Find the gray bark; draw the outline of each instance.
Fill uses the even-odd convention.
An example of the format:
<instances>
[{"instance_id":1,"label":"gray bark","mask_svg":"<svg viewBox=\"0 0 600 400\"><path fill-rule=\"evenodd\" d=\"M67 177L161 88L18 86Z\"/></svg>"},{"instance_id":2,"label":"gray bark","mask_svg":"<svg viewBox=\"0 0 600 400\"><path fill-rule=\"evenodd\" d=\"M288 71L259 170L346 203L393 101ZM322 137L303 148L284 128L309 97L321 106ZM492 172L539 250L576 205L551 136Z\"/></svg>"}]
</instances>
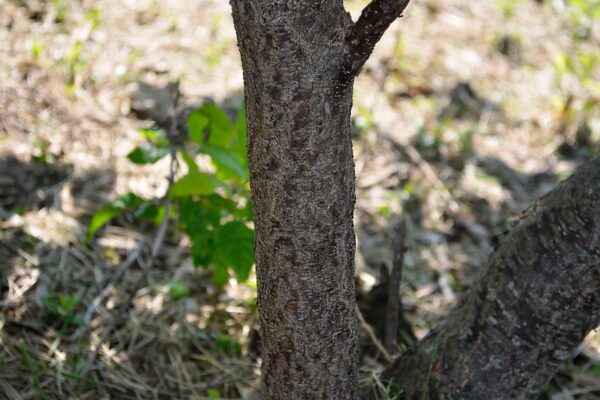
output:
<instances>
[{"instance_id":1,"label":"gray bark","mask_svg":"<svg viewBox=\"0 0 600 400\"><path fill-rule=\"evenodd\" d=\"M243 67L248 120L248 150L256 234L256 262L258 286L258 305L261 329L263 397L269 399L354 399L359 397L357 374L357 336L354 309L355 300L354 265L355 238L353 228L354 188L354 170L350 135L351 85L339 85L339 78L344 51L345 27L350 24L341 1L264 1L231 0Z\"/></svg>"}]
</instances>

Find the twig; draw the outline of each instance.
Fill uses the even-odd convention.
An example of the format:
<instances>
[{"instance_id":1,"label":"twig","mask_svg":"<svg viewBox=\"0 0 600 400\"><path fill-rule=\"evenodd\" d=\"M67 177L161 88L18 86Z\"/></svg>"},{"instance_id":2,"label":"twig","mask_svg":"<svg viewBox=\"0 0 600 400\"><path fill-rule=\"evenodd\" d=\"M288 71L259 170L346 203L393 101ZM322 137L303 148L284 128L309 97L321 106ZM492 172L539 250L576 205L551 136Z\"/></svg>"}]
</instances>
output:
<instances>
[{"instance_id":1,"label":"twig","mask_svg":"<svg viewBox=\"0 0 600 400\"><path fill-rule=\"evenodd\" d=\"M393 240L393 261L389 287L388 298L386 310L385 341L385 348L389 353L393 353L397 339L400 308L400 296L399 292L402 279L402 274L404 262L404 253L406 237L406 221L403 217L395 229L395 236Z\"/></svg>"},{"instance_id":2,"label":"twig","mask_svg":"<svg viewBox=\"0 0 600 400\"><path fill-rule=\"evenodd\" d=\"M460 206L439 176L430 163L423 159L420 153L410 144L406 144L402 146L405 153L406 153L411 161L417 165L426 178L433 186L439 190L450 211L456 215L461 212ZM398 145L392 138L388 138L394 146Z\"/></svg>"},{"instance_id":3,"label":"twig","mask_svg":"<svg viewBox=\"0 0 600 400\"><path fill-rule=\"evenodd\" d=\"M31 357L23 340L18 341L18 347L21 353L23 363L30 373L33 382L33 386L39 397L44 400L48 398L45 391L44 391L40 381L38 372L33 363Z\"/></svg>"},{"instance_id":4,"label":"twig","mask_svg":"<svg viewBox=\"0 0 600 400\"><path fill-rule=\"evenodd\" d=\"M168 185L162 200L165 204L165 212L158 231L152 246L152 257L156 257L158 254L162 245L168 226L172 205L168 197L176 175L178 167L178 164L176 154L175 139L177 136L177 108L181 93L179 89L179 82L177 82L173 96L171 106L169 110L170 125L168 133L170 148L170 167L168 179Z\"/></svg>"},{"instance_id":5,"label":"twig","mask_svg":"<svg viewBox=\"0 0 600 400\"><path fill-rule=\"evenodd\" d=\"M123 320L137 294L143 285L144 280L140 279L137 283L134 289L120 308L122 311L120 315L114 317L111 321L109 326L104 331L93 351L89 355L84 368L80 376L83 378L90 372L100 350L101 345L105 342L117 326L117 324ZM145 242L141 242L138 247L140 251L135 258L145 274L146 275L153 261L153 258L150 259L150 264L145 264L140 257Z\"/></svg>"},{"instance_id":6,"label":"twig","mask_svg":"<svg viewBox=\"0 0 600 400\"><path fill-rule=\"evenodd\" d=\"M168 197L170 191L173 184L178 165L177 161L176 156L175 148L171 144L171 157L170 170L168 178L168 186L165 193L163 200L165 203L165 212L162 220L152 245L152 252L151 250L152 257L156 257L160 251L165 236L168 228L169 219L171 212L172 204Z\"/></svg>"},{"instance_id":7,"label":"twig","mask_svg":"<svg viewBox=\"0 0 600 400\"><path fill-rule=\"evenodd\" d=\"M363 10L358 20L351 28L346 38L348 53L345 60L341 78L342 84L347 84L358 74L373 51L375 46L389 26L398 18L401 17L410 0L372 0Z\"/></svg>"},{"instance_id":8,"label":"twig","mask_svg":"<svg viewBox=\"0 0 600 400\"><path fill-rule=\"evenodd\" d=\"M448 300L453 301L456 297L454 292L452 288L449 283L450 275L448 269L448 265L449 261L446 252L437 250L434 246L431 251L434 258L438 260L439 264L438 273L438 284L444 296ZM446 248L448 245L446 242Z\"/></svg>"},{"instance_id":9,"label":"twig","mask_svg":"<svg viewBox=\"0 0 600 400\"><path fill-rule=\"evenodd\" d=\"M387 363L391 363L392 359L389 353L381 342L377 337L373 329L366 321L357 304L355 308L358 319L362 327L367 333L374 344L381 353Z\"/></svg>"},{"instance_id":10,"label":"twig","mask_svg":"<svg viewBox=\"0 0 600 400\"><path fill-rule=\"evenodd\" d=\"M6 210L2 207L0 207L0 220L4 220L9 218L10 216L11 218L12 213Z\"/></svg>"},{"instance_id":11,"label":"twig","mask_svg":"<svg viewBox=\"0 0 600 400\"><path fill-rule=\"evenodd\" d=\"M7 397L7 398L12 399L20 399L21 397L19 393L16 389L3 379L1 380L0 381L0 386Z\"/></svg>"},{"instance_id":12,"label":"twig","mask_svg":"<svg viewBox=\"0 0 600 400\"><path fill-rule=\"evenodd\" d=\"M21 248L16 246L11 243L9 244L7 240L0 239L0 245L1 245L10 251L16 254L28 262L33 266L39 268L39 263L35 256L30 254Z\"/></svg>"},{"instance_id":13,"label":"twig","mask_svg":"<svg viewBox=\"0 0 600 400\"><path fill-rule=\"evenodd\" d=\"M97 308L114 289L117 283L121 281L129 269L139 257L145 243L142 240L137 247L129 253L126 260L121 265L108 284L94 299L89 305L83 318L84 324L82 328L75 333L74 337L78 337L88 329L89 329L89 325Z\"/></svg>"}]
</instances>

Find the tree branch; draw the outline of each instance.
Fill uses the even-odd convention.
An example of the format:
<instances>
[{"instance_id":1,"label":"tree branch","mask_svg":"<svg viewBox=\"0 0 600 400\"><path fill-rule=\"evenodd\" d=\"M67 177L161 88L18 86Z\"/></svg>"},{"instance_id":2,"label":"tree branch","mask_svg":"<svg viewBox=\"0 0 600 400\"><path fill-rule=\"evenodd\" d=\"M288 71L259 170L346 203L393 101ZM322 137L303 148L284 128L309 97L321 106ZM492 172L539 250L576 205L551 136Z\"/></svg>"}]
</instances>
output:
<instances>
[{"instance_id":1,"label":"tree branch","mask_svg":"<svg viewBox=\"0 0 600 400\"><path fill-rule=\"evenodd\" d=\"M356 23L351 28L346 38L348 53L344 65L342 76L342 83L348 83L354 77L358 75L361 69L370 56L375 46L389 26L398 18L401 17L410 0L372 0L370 4L365 7Z\"/></svg>"},{"instance_id":2,"label":"tree branch","mask_svg":"<svg viewBox=\"0 0 600 400\"><path fill-rule=\"evenodd\" d=\"M403 399L422 399L426 393L432 398L487 399L521 399L535 397L564 361L569 359L588 332L600 323L600 196L600 155L579 168L571 177L530 207L502 240L477 279L442 324L412 350L403 354L381 377L385 380L390 380L403 389Z\"/></svg>"},{"instance_id":3,"label":"tree branch","mask_svg":"<svg viewBox=\"0 0 600 400\"><path fill-rule=\"evenodd\" d=\"M406 220L403 218L395 229L395 236L393 240L393 262L390 281L386 311L385 344L386 350L393 355L396 344L398 334L399 314L401 311L400 285L402 280L402 274L404 263L404 255L406 235Z\"/></svg>"}]
</instances>

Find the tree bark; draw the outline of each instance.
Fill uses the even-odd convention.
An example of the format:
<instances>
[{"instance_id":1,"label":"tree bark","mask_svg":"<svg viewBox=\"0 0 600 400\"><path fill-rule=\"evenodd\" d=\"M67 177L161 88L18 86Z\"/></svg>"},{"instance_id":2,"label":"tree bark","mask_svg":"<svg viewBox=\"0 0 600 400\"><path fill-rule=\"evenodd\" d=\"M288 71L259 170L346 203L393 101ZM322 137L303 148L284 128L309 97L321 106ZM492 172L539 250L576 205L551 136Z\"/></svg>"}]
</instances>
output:
<instances>
[{"instance_id":1,"label":"tree bark","mask_svg":"<svg viewBox=\"0 0 600 400\"><path fill-rule=\"evenodd\" d=\"M441 325L417 346L416 350L400 357L384 374L384 378L395 382L407 399L516 399L535 398L563 361L567 360L589 331L600 323L600 157L596 157L528 210L516 226L502 241L477 280Z\"/></svg>"},{"instance_id":2,"label":"tree bark","mask_svg":"<svg viewBox=\"0 0 600 400\"><path fill-rule=\"evenodd\" d=\"M356 327L354 269L355 238L353 229L354 189L354 170L351 137L352 82L382 34L406 7L408 0L373 0L354 25L341 0L230 0L244 71L248 134L248 155L255 221L255 246L261 340L263 396L270 399L355 399L360 398L357 373L358 348Z\"/></svg>"},{"instance_id":3,"label":"tree bark","mask_svg":"<svg viewBox=\"0 0 600 400\"><path fill-rule=\"evenodd\" d=\"M248 151L256 235L255 246L261 338L263 397L269 399L359 399L357 372L358 353L356 323L354 312L355 300L354 267L355 238L353 229L354 177L350 116L352 101L352 85L340 85L341 67L345 50L345 30L351 23L340 1L311 1L231 0L244 74L248 129Z\"/></svg>"}]
</instances>

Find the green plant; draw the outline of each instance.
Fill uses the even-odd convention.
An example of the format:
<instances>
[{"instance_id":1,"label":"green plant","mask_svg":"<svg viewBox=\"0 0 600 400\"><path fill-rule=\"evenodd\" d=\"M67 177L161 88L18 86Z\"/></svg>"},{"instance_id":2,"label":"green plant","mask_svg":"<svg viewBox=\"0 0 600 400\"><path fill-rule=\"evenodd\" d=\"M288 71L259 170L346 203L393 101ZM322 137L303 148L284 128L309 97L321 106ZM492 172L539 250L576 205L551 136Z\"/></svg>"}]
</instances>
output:
<instances>
[{"instance_id":1,"label":"green plant","mask_svg":"<svg viewBox=\"0 0 600 400\"><path fill-rule=\"evenodd\" d=\"M35 163L39 165L46 166L51 164L55 162L54 156L48 151L50 146L50 142L42 138L36 138L33 142L34 148L34 152L32 155L31 160Z\"/></svg>"},{"instance_id":2,"label":"green plant","mask_svg":"<svg viewBox=\"0 0 600 400\"><path fill-rule=\"evenodd\" d=\"M423 392L422 400L426 400L429 399L429 386L431 378L431 376L434 366L437 361L438 346L439 345L435 344L432 349L430 366L429 368L425 385Z\"/></svg>"},{"instance_id":3,"label":"green plant","mask_svg":"<svg viewBox=\"0 0 600 400\"><path fill-rule=\"evenodd\" d=\"M102 21L102 14L101 9L97 7L93 7L93 8L86 12L84 16L87 21L91 24L91 30L95 30L101 25Z\"/></svg>"},{"instance_id":4,"label":"green plant","mask_svg":"<svg viewBox=\"0 0 600 400\"><path fill-rule=\"evenodd\" d=\"M372 384L372 395L371 397L375 400L398 400L402 398L402 390L397 384L392 381L387 381L383 382L375 375Z\"/></svg>"},{"instance_id":5,"label":"green plant","mask_svg":"<svg viewBox=\"0 0 600 400\"><path fill-rule=\"evenodd\" d=\"M565 78L570 78L579 82L583 88L592 92L600 93L600 84L598 84L598 69L600 66L600 52L593 46L588 46L586 40L590 38L592 34L592 26L600 17L600 0L565 0L564 2L555 4L560 4L559 12L566 13L569 17L569 27L572 32L574 40L573 47L569 52L558 53L554 65L557 78L560 84L564 83Z\"/></svg>"},{"instance_id":6,"label":"green plant","mask_svg":"<svg viewBox=\"0 0 600 400\"><path fill-rule=\"evenodd\" d=\"M59 24L61 24L65 22L70 8L69 2L66 0L52 0L51 3L52 3L55 15L55 22Z\"/></svg>"},{"instance_id":7,"label":"green plant","mask_svg":"<svg viewBox=\"0 0 600 400\"><path fill-rule=\"evenodd\" d=\"M218 349L227 355L234 356L241 356L241 343L236 340L230 336L226 334L220 334L215 337L215 343Z\"/></svg>"},{"instance_id":8,"label":"green plant","mask_svg":"<svg viewBox=\"0 0 600 400\"><path fill-rule=\"evenodd\" d=\"M568 51L559 52L555 56L554 67L555 85L558 90L559 94L551 99L554 108L559 121L558 131L566 138L580 142L586 146L592 144L594 135L590 134L581 142L580 132L591 131L589 122L597 118L600 99L600 52L592 44L592 25L600 16L600 0L570 0L564 4L570 22L569 27L573 35L572 48Z\"/></svg>"},{"instance_id":9,"label":"green plant","mask_svg":"<svg viewBox=\"0 0 600 400\"><path fill-rule=\"evenodd\" d=\"M60 293L62 294L47 296L42 298L41 302L47 313L46 318L49 323L59 321L63 328L74 328L83 326L85 323L81 316L76 313L76 308L79 302L80 298L78 295L68 295Z\"/></svg>"},{"instance_id":10,"label":"green plant","mask_svg":"<svg viewBox=\"0 0 600 400\"><path fill-rule=\"evenodd\" d=\"M30 46L31 46L31 55L34 60L38 60L43 50L43 44L39 41L33 41Z\"/></svg>"},{"instance_id":11,"label":"green plant","mask_svg":"<svg viewBox=\"0 0 600 400\"><path fill-rule=\"evenodd\" d=\"M600 83L596 78L596 74L600 66L600 52L590 52L580 49L571 54L565 52L559 53L554 64L555 70L559 83L569 78L574 79L579 82L583 89L600 94Z\"/></svg>"},{"instance_id":12,"label":"green plant","mask_svg":"<svg viewBox=\"0 0 600 400\"><path fill-rule=\"evenodd\" d=\"M18 341L18 347L21 353L21 358L24 365L29 372L32 380L33 386L39 398L43 400L48 399L47 393L43 389L40 379L40 374L38 370L38 366L34 365L34 361L31 356L23 340Z\"/></svg>"},{"instance_id":13,"label":"green plant","mask_svg":"<svg viewBox=\"0 0 600 400\"><path fill-rule=\"evenodd\" d=\"M572 30L573 38L585 40L591 37L593 25L600 17L600 0L566 0L566 9L573 26Z\"/></svg>"},{"instance_id":14,"label":"green plant","mask_svg":"<svg viewBox=\"0 0 600 400\"><path fill-rule=\"evenodd\" d=\"M169 290L169 294L172 299L176 301L184 298L188 296L190 291L188 287L184 282L179 281L175 281L171 283Z\"/></svg>"},{"instance_id":15,"label":"green plant","mask_svg":"<svg viewBox=\"0 0 600 400\"><path fill-rule=\"evenodd\" d=\"M473 151L473 141L478 131L477 125L471 126L464 126L447 116L430 127L422 123L419 127L415 139L415 147L423 153L425 158L436 160L442 158L442 156L448 157L449 154L455 154L463 157L467 157L471 155Z\"/></svg>"},{"instance_id":16,"label":"green plant","mask_svg":"<svg viewBox=\"0 0 600 400\"><path fill-rule=\"evenodd\" d=\"M593 369L594 374L598 377L600 377L600 363L595 363Z\"/></svg>"},{"instance_id":17,"label":"green plant","mask_svg":"<svg viewBox=\"0 0 600 400\"><path fill-rule=\"evenodd\" d=\"M152 164L170 154L176 167L181 163L187 167L187 173L172 182L164 199L145 199L131 192L118 197L115 201L96 212L89 225L85 241L89 242L97 230L119 215L129 212L141 220L151 220L158 226L163 220L171 218L177 222L177 228L190 238L192 257L195 266L212 269L213 282L218 285L226 284L232 270L239 282L247 281L254 261L254 232L251 227L252 217L249 184L249 176L246 155L246 132L244 106L233 123L222 109L212 103L206 103L201 107L190 112L187 119L188 137L184 143L176 145L169 141L166 134L159 130L143 130L138 132L146 139L146 143L133 149L127 156L134 164ZM199 156L210 159L213 167L201 169L196 161ZM181 292L171 297L181 298Z\"/></svg>"},{"instance_id":18,"label":"green plant","mask_svg":"<svg viewBox=\"0 0 600 400\"><path fill-rule=\"evenodd\" d=\"M499 0L498 4L505 18L511 18L515 13L517 6L523 1L521 0Z\"/></svg>"},{"instance_id":19,"label":"green plant","mask_svg":"<svg viewBox=\"0 0 600 400\"><path fill-rule=\"evenodd\" d=\"M70 46L67 53L65 57L65 64L68 74L68 80L70 84L74 84L77 75L82 72L85 67L85 63L82 58L82 54L83 46L81 40L78 39Z\"/></svg>"}]
</instances>

